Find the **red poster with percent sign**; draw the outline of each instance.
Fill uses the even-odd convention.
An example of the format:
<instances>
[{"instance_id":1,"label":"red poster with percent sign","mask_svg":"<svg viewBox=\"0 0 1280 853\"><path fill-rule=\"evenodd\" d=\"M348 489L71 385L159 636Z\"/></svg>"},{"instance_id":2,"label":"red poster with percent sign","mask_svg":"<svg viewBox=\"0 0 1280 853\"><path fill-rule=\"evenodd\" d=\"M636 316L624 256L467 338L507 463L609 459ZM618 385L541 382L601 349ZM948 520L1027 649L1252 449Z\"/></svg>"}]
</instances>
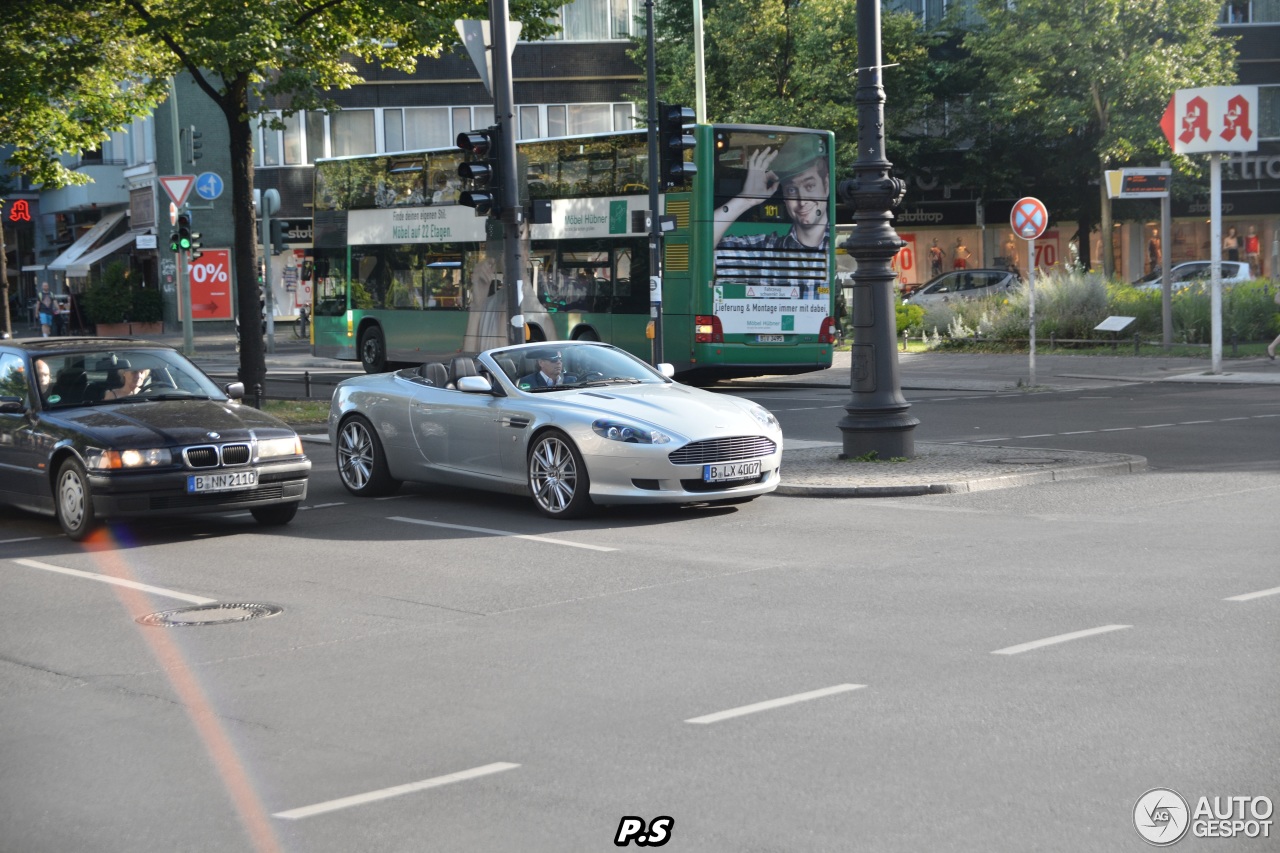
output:
<instances>
[{"instance_id":1,"label":"red poster with percent sign","mask_svg":"<svg viewBox=\"0 0 1280 853\"><path fill-rule=\"evenodd\" d=\"M197 260L191 262L188 267L193 320L229 320L233 317L230 278L230 249L205 249Z\"/></svg>"},{"instance_id":2,"label":"red poster with percent sign","mask_svg":"<svg viewBox=\"0 0 1280 853\"><path fill-rule=\"evenodd\" d=\"M898 233L905 244L894 257L890 263L897 279L899 287L906 285L916 285L921 283L916 248L917 236L913 233Z\"/></svg>"}]
</instances>

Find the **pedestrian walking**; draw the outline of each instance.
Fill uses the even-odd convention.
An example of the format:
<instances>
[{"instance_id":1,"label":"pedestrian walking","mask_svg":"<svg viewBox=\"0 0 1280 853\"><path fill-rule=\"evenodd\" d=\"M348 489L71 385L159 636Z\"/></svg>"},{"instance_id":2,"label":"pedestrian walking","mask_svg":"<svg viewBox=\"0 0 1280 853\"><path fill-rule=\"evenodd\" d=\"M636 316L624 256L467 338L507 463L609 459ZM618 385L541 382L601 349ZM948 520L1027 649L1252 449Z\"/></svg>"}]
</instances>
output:
<instances>
[{"instance_id":1,"label":"pedestrian walking","mask_svg":"<svg viewBox=\"0 0 1280 853\"><path fill-rule=\"evenodd\" d=\"M55 323L56 307L54 297L50 290L48 282L43 282L38 300L38 312L39 320L42 330L42 336L46 338L50 336Z\"/></svg>"}]
</instances>

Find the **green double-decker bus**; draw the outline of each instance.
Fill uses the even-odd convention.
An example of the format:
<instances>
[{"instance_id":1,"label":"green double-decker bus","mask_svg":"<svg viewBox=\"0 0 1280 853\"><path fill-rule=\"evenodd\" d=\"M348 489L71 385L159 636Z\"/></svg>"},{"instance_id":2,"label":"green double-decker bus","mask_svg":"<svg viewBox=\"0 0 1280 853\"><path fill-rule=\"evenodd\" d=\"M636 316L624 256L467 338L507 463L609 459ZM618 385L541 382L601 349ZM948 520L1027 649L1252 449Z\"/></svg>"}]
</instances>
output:
<instances>
[{"instance_id":1,"label":"green double-decker bus","mask_svg":"<svg viewBox=\"0 0 1280 853\"><path fill-rule=\"evenodd\" d=\"M661 194L661 211L675 223L663 238L663 358L687 381L815 371L831 366L834 335L833 139L828 131L745 125L697 125L692 161L698 170L690 186ZM312 281L314 354L360 361L369 373L507 344L508 314L500 224L458 204L460 149L447 149L321 160L316 163ZM647 138L642 131L521 142L517 154L522 201L541 208L543 222L522 225L523 291L520 302L528 340L593 339L613 343L648 361L652 355L648 234L637 229L649 204Z\"/></svg>"}]
</instances>

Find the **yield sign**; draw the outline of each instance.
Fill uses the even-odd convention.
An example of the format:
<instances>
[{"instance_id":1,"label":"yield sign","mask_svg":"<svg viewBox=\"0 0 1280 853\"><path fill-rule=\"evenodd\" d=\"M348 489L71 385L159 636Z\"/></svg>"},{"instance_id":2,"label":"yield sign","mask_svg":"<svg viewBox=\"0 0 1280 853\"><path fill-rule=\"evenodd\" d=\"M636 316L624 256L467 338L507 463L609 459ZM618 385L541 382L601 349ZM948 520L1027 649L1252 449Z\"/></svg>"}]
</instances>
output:
<instances>
[{"instance_id":1,"label":"yield sign","mask_svg":"<svg viewBox=\"0 0 1280 853\"><path fill-rule=\"evenodd\" d=\"M1033 240L1042 235L1047 227L1048 217L1047 209L1043 203L1034 197L1023 197L1014 204L1011 214L1011 225L1014 232L1024 239Z\"/></svg>"},{"instance_id":2,"label":"yield sign","mask_svg":"<svg viewBox=\"0 0 1280 853\"><path fill-rule=\"evenodd\" d=\"M175 204L180 206L184 204L195 182L195 177L190 175L159 176L160 183Z\"/></svg>"}]
</instances>

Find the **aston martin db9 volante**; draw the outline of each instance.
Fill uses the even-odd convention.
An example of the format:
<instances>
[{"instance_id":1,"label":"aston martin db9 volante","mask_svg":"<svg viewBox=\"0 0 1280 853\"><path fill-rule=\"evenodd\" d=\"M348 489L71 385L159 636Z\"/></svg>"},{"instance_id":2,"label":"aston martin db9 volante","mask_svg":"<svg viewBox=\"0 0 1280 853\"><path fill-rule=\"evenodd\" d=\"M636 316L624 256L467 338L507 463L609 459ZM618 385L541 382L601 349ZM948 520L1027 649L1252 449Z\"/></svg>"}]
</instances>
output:
<instances>
[{"instance_id":1,"label":"aston martin db9 volante","mask_svg":"<svg viewBox=\"0 0 1280 853\"><path fill-rule=\"evenodd\" d=\"M0 341L0 502L56 516L67 536L79 541L105 518L247 510L263 525L282 525L291 521L306 494L310 465L296 432L280 420L239 402L244 386L234 382L221 389L193 363L170 347L131 339L57 338Z\"/></svg>"},{"instance_id":2,"label":"aston martin db9 volante","mask_svg":"<svg viewBox=\"0 0 1280 853\"><path fill-rule=\"evenodd\" d=\"M656 369L612 345L582 341L513 346L385 373L347 379L337 387L331 404L329 428L343 485L356 496L387 494L405 480L531 495L540 512L555 519L579 516L595 504L744 502L778 487L783 435L771 412L751 402L674 383L669 364Z\"/></svg>"}]
</instances>

